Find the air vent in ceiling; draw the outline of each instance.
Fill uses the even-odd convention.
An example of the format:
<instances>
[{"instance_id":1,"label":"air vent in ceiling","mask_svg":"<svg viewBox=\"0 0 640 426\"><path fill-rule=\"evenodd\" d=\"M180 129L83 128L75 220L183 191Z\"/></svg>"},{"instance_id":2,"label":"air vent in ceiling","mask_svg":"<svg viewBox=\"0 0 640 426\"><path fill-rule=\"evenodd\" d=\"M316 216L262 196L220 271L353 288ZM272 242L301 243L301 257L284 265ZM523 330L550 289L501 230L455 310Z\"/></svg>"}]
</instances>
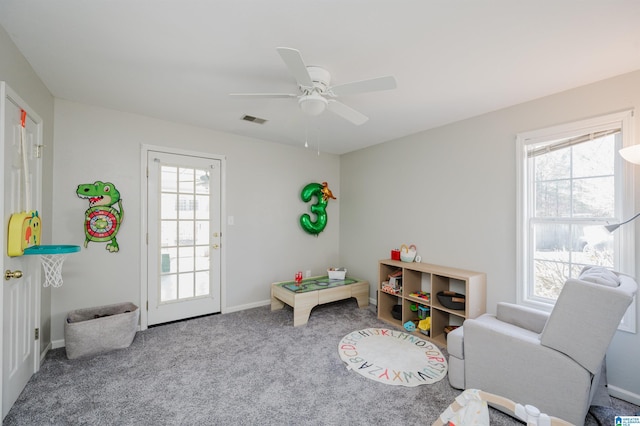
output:
<instances>
[{"instance_id":1,"label":"air vent in ceiling","mask_svg":"<svg viewBox=\"0 0 640 426\"><path fill-rule=\"evenodd\" d=\"M241 119L247 121L252 122L258 124L263 124L268 120L260 118L248 115L244 115Z\"/></svg>"}]
</instances>

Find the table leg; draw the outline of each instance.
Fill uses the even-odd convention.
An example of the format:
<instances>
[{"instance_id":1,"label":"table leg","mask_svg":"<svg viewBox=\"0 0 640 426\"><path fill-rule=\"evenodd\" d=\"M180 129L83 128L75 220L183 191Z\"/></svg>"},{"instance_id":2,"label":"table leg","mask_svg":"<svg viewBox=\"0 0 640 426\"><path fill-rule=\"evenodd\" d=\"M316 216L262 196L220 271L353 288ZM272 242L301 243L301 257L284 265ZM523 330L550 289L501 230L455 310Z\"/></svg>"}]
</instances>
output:
<instances>
[{"instance_id":1,"label":"table leg","mask_svg":"<svg viewBox=\"0 0 640 426\"><path fill-rule=\"evenodd\" d=\"M271 311L283 309L285 304L283 302L276 298L272 296L271 299Z\"/></svg>"},{"instance_id":2,"label":"table leg","mask_svg":"<svg viewBox=\"0 0 640 426\"><path fill-rule=\"evenodd\" d=\"M310 291L312 292L301 293L296 295L293 308L294 308L294 327L295 327L307 324L311 311L314 307L318 305L318 295L319 291Z\"/></svg>"},{"instance_id":3,"label":"table leg","mask_svg":"<svg viewBox=\"0 0 640 426\"><path fill-rule=\"evenodd\" d=\"M311 311L314 306L308 306L310 307L304 306L306 307L294 307L294 327L302 326L307 324L310 316Z\"/></svg>"},{"instance_id":4,"label":"table leg","mask_svg":"<svg viewBox=\"0 0 640 426\"><path fill-rule=\"evenodd\" d=\"M361 284L354 284L355 288L352 289L352 297L356 298L359 308L368 307L369 303L369 283L363 283Z\"/></svg>"}]
</instances>

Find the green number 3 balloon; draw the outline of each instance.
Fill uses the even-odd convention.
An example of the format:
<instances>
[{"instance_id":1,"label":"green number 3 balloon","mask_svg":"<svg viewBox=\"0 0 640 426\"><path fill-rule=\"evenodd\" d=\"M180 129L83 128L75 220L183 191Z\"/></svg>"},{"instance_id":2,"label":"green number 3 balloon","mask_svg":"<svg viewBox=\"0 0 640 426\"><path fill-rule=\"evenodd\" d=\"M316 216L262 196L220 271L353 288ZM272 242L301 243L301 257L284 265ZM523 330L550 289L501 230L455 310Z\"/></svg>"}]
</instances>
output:
<instances>
[{"instance_id":1,"label":"green number 3 balloon","mask_svg":"<svg viewBox=\"0 0 640 426\"><path fill-rule=\"evenodd\" d=\"M329 188L327 182L323 182L322 184L314 183L307 184L303 189L301 193L301 199L305 202L311 201L314 196L317 198L317 202L310 206L310 210L316 217L315 221L312 221L311 216L306 213L300 216L300 223L303 229L308 233L316 235L323 231L327 223L327 217L326 208L329 198L336 199Z\"/></svg>"}]
</instances>

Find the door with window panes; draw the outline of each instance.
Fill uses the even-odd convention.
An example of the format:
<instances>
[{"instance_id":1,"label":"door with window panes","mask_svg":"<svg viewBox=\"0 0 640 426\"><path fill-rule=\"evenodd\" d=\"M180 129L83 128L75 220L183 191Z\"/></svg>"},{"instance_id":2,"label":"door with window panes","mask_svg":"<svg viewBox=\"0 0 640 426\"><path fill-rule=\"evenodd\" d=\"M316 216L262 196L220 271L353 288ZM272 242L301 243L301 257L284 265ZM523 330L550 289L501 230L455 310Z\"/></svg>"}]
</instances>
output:
<instances>
[{"instance_id":1,"label":"door with window panes","mask_svg":"<svg viewBox=\"0 0 640 426\"><path fill-rule=\"evenodd\" d=\"M147 160L148 174L148 214L148 326L212 313L220 312L221 222L221 159L206 158L153 151L149 151Z\"/></svg>"}]
</instances>

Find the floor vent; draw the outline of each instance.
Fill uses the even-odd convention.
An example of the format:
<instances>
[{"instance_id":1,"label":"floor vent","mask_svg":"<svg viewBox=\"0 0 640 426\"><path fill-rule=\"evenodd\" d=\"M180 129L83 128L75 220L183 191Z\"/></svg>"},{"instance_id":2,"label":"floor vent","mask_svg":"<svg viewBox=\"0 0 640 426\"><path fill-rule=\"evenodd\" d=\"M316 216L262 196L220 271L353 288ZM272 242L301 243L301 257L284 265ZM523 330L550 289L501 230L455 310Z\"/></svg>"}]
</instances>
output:
<instances>
[{"instance_id":1,"label":"floor vent","mask_svg":"<svg viewBox=\"0 0 640 426\"><path fill-rule=\"evenodd\" d=\"M242 120L243 120L256 123L257 124L263 124L268 120L260 118L248 115L244 115L242 118Z\"/></svg>"}]
</instances>

